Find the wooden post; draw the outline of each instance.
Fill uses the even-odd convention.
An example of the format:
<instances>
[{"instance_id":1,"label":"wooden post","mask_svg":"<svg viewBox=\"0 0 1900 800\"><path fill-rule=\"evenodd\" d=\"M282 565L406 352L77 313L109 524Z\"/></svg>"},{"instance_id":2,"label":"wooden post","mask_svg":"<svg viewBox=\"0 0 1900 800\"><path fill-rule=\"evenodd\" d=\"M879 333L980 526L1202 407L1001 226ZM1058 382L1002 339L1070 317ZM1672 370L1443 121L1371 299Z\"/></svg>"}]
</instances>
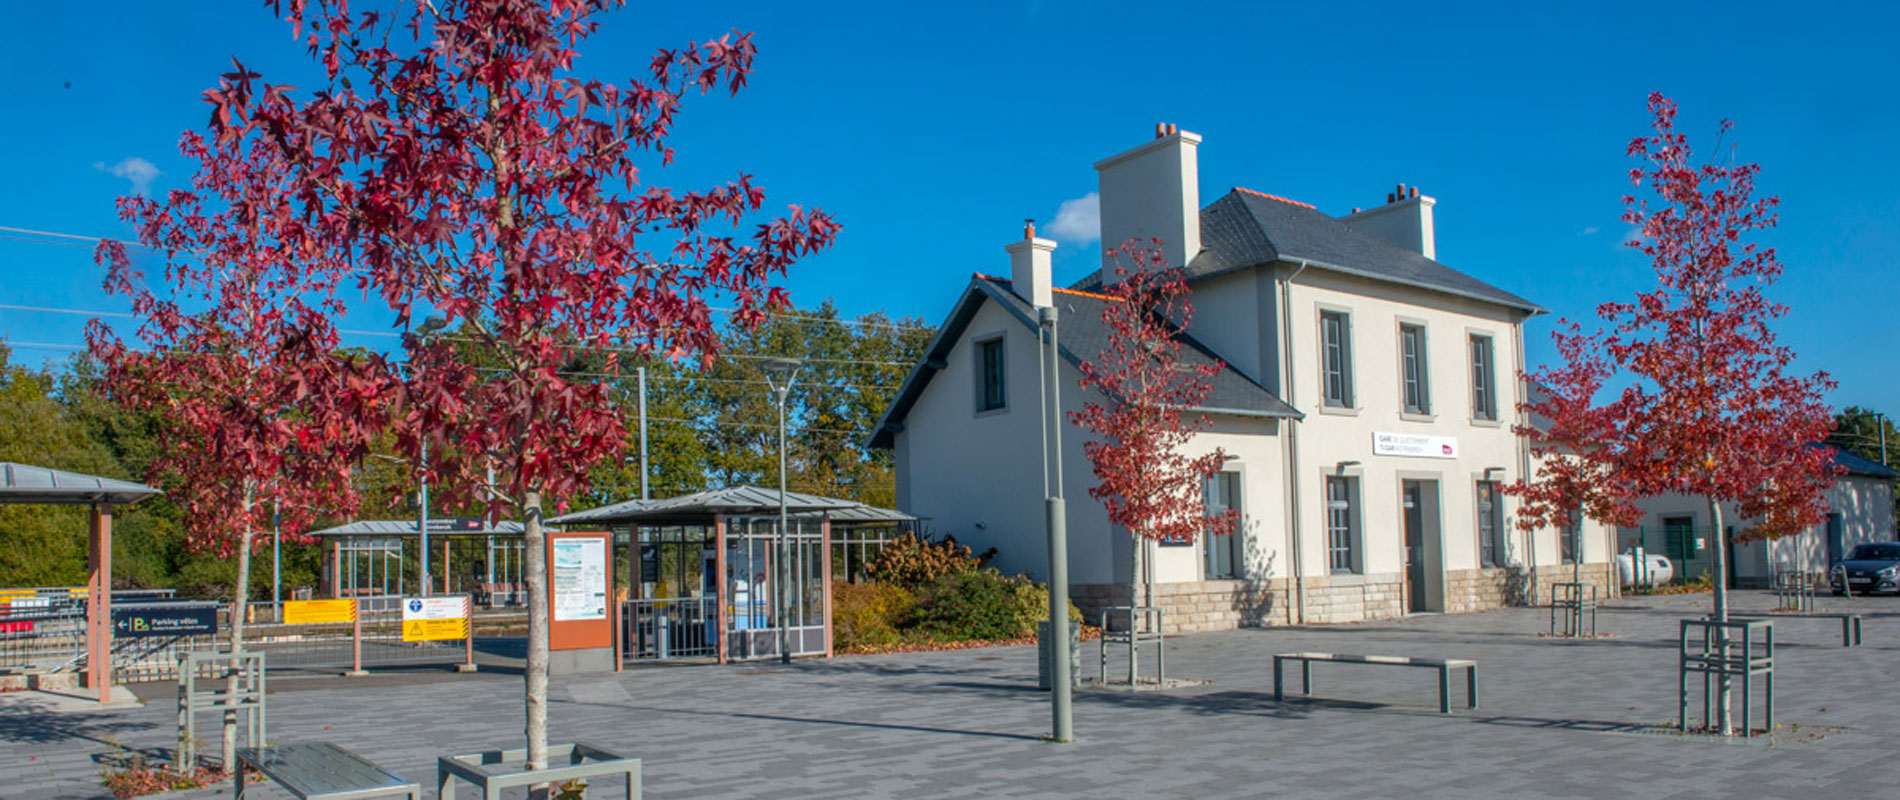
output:
<instances>
[{"instance_id":1,"label":"wooden post","mask_svg":"<svg viewBox=\"0 0 1900 800\"><path fill-rule=\"evenodd\" d=\"M834 656L832 618L832 578L831 521L827 512L821 518L821 546L820 559L822 568L821 582L825 652L826 659Z\"/></svg>"},{"instance_id":2,"label":"wooden post","mask_svg":"<svg viewBox=\"0 0 1900 800\"><path fill-rule=\"evenodd\" d=\"M112 625L111 614L111 512L109 506L95 505L91 507L89 531L89 577L87 602L88 636L88 678L101 704L110 702Z\"/></svg>"},{"instance_id":3,"label":"wooden post","mask_svg":"<svg viewBox=\"0 0 1900 800\"><path fill-rule=\"evenodd\" d=\"M727 555L726 536L727 527L724 515L714 514L715 552L716 620L715 619L717 660L721 664L728 663L729 630L728 617L728 594L731 588L726 560ZM748 591L748 599L752 597L755 592Z\"/></svg>"},{"instance_id":4,"label":"wooden post","mask_svg":"<svg viewBox=\"0 0 1900 800\"><path fill-rule=\"evenodd\" d=\"M341 591L341 575L343 567L340 556L341 536L332 540L333 547L332 556L332 598L343 598Z\"/></svg>"},{"instance_id":5,"label":"wooden post","mask_svg":"<svg viewBox=\"0 0 1900 800\"><path fill-rule=\"evenodd\" d=\"M363 604L360 597L352 598L353 612L352 626L353 666L349 676L361 676L365 674L362 667L361 658Z\"/></svg>"},{"instance_id":6,"label":"wooden post","mask_svg":"<svg viewBox=\"0 0 1900 800\"><path fill-rule=\"evenodd\" d=\"M465 638L465 662L457 671L464 672L473 672L477 670L473 657L472 644L474 633L474 606L472 594L466 594L464 598L465 616L467 623L467 634ZM445 557L445 567L447 562Z\"/></svg>"}]
</instances>

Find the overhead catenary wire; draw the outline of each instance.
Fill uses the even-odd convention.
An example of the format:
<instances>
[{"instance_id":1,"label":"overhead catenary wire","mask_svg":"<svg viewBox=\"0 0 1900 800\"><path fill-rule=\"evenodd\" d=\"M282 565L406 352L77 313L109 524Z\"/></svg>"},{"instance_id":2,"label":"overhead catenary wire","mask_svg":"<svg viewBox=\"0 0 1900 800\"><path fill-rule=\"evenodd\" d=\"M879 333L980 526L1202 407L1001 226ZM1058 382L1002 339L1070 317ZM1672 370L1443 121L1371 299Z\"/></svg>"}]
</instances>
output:
<instances>
[{"instance_id":1,"label":"overhead catenary wire","mask_svg":"<svg viewBox=\"0 0 1900 800\"><path fill-rule=\"evenodd\" d=\"M812 363L830 363L911 368L913 362L878 359L861 359L720 351L715 357L754 360L795 358ZM141 319L138 315L129 313L0 303L0 310L126 319ZM341 335L399 338L405 334L397 331L377 331L357 329L337 328L336 332ZM639 348L606 346L578 348L582 353L608 352L638 354L642 352ZM448 333L434 335L446 340L480 343L480 338Z\"/></svg>"},{"instance_id":2,"label":"overhead catenary wire","mask_svg":"<svg viewBox=\"0 0 1900 800\"><path fill-rule=\"evenodd\" d=\"M84 247L86 243L114 242L124 245L152 249L142 243L131 240L0 225L0 239L30 243ZM820 322L830 324L899 329L930 329L935 327L922 322L909 322L896 318L885 318L880 320L844 319L790 311L762 312L766 317ZM737 314L737 309L720 306L707 306L711 312L729 315ZM381 335L400 336L398 332L362 332L368 335Z\"/></svg>"}]
</instances>

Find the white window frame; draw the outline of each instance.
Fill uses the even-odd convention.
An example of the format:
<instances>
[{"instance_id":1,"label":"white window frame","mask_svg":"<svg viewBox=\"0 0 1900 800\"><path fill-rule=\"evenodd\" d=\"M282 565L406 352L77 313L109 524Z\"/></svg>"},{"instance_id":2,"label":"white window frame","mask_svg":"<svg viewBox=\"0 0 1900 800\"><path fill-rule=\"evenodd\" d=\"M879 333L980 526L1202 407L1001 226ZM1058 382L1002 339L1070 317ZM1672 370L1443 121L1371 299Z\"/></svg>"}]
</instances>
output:
<instances>
[{"instance_id":1,"label":"white window frame","mask_svg":"<svg viewBox=\"0 0 1900 800\"><path fill-rule=\"evenodd\" d=\"M1399 363L1399 402L1402 416L1413 419L1431 419L1432 407L1430 384L1429 333L1425 323L1401 318L1398 327L1397 351ZM1415 333L1413 360L1417 372L1416 381L1408 372L1406 345L1407 333ZM1409 395L1410 386L1416 382L1419 402L1414 406Z\"/></svg>"},{"instance_id":2,"label":"white window frame","mask_svg":"<svg viewBox=\"0 0 1900 800\"><path fill-rule=\"evenodd\" d=\"M1357 408L1353 369L1352 324L1352 313L1346 309L1327 307L1320 307L1318 318L1319 360L1320 372L1320 405L1322 409L1349 410ZM1339 336L1337 350L1340 357L1338 370L1340 394L1334 397L1332 381L1334 371L1329 351L1335 349L1328 339L1328 318L1336 318L1339 323Z\"/></svg>"},{"instance_id":3,"label":"white window frame","mask_svg":"<svg viewBox=\"0 0 1900 800\"><path fill-rule=\"evenodd\" d=\"M1493 423L1499 421L1496 372L1496 336L1482 332L1470 332L1467 338L1467 356L1470 367L1471 390L1470 395L1472 420L1480 422Z\"/></svg>"}]
</instances>

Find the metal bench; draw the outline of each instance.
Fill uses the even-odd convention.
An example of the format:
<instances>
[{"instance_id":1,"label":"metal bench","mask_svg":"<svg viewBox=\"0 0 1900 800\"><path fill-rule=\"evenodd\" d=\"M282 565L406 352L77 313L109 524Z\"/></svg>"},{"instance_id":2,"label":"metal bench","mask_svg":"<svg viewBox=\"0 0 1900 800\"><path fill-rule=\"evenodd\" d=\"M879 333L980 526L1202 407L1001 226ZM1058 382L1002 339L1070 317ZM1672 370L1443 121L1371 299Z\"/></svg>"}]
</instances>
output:
<instances>
[{"instance_id":1,"label":"metal bench","mask_svg":"<svg viewBox=\"0 0 1900 800\"><path fill-rule=\"evenodd\" d=\"M1851 613L1811 612L1807 613L1729 614L1732 619L1766 619L1771 620L1791 618L1833 618L1840 620L1841 628L1842 647L1859 646L1862 642L1862 618L1860 614Z\"/></svg>"},{"instance_id":2,"label":"metal bench","mask_svg":"<svg viewBox=\"0 0 1900 800\"><path fill-rule=\"evenodd\" d=\"M1450 714L1450 675L1452 670L1465 669L1467 679L1467 708L1475 709L1479 708L1479 695L1477 665L1475 660L1457 659L1431 659L1402 657L1303 652L1273 655L1274 693L1276 702L1283 701L1283 664L1288 661L1298 661L1301 668L1301 694L1310 696L1312 692L1311 667L1313 662L1351 663L1436 669L1439 674L1439 713Z\"/></svg>"},{"instance_id":3,"label":"metal bench","mask_svg":"<svg viewBox=\"0 0 1900 800\"><path fill-rule=\"evenodd\" d=\"M347 800L401 794L411 800L421 800L420 785L381 768L342 748L330 743L300 743L260 747L242 748L237 751L238 768L234 778L234 798L244 798L246 789L245 770L247 766L255 769L301 800Z\"/></svg>"}]
</instances>

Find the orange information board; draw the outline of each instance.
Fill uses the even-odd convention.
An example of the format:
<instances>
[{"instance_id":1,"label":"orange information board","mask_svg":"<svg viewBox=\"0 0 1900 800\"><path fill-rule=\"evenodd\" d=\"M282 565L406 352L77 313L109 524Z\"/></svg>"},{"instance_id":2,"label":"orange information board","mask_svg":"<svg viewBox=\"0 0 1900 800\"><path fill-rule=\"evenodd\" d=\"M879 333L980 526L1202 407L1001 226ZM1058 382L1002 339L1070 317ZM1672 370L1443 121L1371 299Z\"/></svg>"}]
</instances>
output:
<instances>
[{"instance_id":1,"label":"orange information board","mask_svg":"<svg viewBox=\"0 0 1900 800\"><path fill-rule=\"evenodd\" d=\"M547 551L549 627L550 650L574 650L613 647L613 615L611 589L613 585L611 536L605 532L552 532L547 534Z\"/></svg>"}]
</instances>

